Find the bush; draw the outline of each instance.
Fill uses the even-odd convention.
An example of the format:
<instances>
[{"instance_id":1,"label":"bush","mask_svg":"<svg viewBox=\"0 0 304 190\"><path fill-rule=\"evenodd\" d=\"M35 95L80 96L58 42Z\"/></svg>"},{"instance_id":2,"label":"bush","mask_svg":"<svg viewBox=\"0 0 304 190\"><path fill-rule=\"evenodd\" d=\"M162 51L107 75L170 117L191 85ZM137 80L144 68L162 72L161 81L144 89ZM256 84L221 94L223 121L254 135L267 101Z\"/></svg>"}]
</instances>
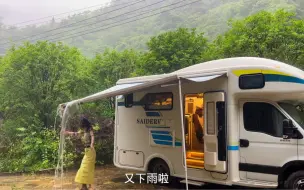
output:
<instances>
[{"instance_id":1,"label":"bush","mask_svg":"<svg viewBox=\"0 0 304 190\"><path fill-rule=\"evenodd\" d=\"M33 131L25 131L26 135L19 141L12 144L9 148L8 152L1 152L0 157L0 172L33 172L41 169L54 168L57 158L58 140L58 136L54 130L45 129L39 132Z\"/></svg>"}]
</instances>

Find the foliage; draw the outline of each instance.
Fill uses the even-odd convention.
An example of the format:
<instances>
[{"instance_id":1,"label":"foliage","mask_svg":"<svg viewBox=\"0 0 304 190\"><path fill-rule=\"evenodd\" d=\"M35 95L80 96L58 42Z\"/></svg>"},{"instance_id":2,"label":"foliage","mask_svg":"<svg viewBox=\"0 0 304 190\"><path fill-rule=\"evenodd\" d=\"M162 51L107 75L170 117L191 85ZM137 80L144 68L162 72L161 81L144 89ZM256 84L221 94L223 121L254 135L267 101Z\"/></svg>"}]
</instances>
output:
<instances>
[{"instance_id":1,"label":"foliage","mask_svg":"<svg viewBox=\"0 0 304 190\"><path fill-rule=\"evenodd\" d=\"M27 130L23 130L19 132L19 138L22 134L23 138L19 141L15 141L12 145L11 143L10 147L5 154L3 151L0 155L0 171L6 171L10 172L21 171L28 171L26 172L36 171L42 168L53 168L57 158L58 139L58 135L52 130L45 129L38 132Z\"/></svg>"},{"instance_id":2,"label":"foliage","mask_svg":"<svg viewBox=\"0 0 304 190\"><path fill-rule=\"evenodd\" d=\"M231 29L224 34L219 36L211 46L211 48L205 53L205 57L209 57L206 59L211 59L231 57L242 56L251 56L268 58L288 63L301 67L303 66L304 58L304 20L296 19L293 13L280 10L274 13L262 11L257 14L250 16L243 20L230 21L230 25Z\"/></svg>"},{"instance_id":3,"label":"foliage","mask_svg":"<svg viewBox=\"0 0 304 190\"><path fill-rule=\"evenodd\" d=\"M135 70L136 66L141 64L142 58L142 54L134 50L125 50L121 52L114 50L107 49L103 54L97 54L95 58L93 59L91 68L92 70L91 75L95 82L96 86L94 90L97 92L110 87L114 85L119 79L123 78L127 78L135 75ZM110 100L97 102L96 105L98 105L100 112L100 114L106 116L111 117L115 116L114 115L113 109L115 105L114 98L108 99Z\"/></svg>"},{"instance_id":4,"label":"foliage","mask_svg":"<svg viewBox=\"0 0 304 190\"><path fill-rule=\"evenodd\" d=\"M141 67L145 74L153 74L168 73L197 63L202 61L202 52L204 52L206 48L207 43L207 39L203 37L203 33L197 33L195 29L189 30L185 28L179 28L178 30L174 31L167 32L151 38L149 42L147 43L150 51L146 54L145 61Z\"/></svg>"},{"instance_id":5,"label":"foliage","mask_svg":"<svg viewBox=\"0 0 304 190\"><path fill-rule=\"evenodd\" d=\"M110 134L112 135L105 139L101 138L100 140L96 145L95 150L96 148L96 157L102 159L97 159L97 164L101 165L108 164L112 164L113 158L114 139L114 134Z\"/></svg>"},{"instance_id":6,"label":"foliage","mask_svg":"<svg viewBox=\"0 0 304 190\"><path fill-rule=\"evenodd\" d=\"M92 76L98 84L102 84L101 88L108 88L114 85L119 79L123 78L127 78L134 75L135 68L141 61L141 53L131 49L129 50L125 50L121 52L119 52L115 50L106 49L102 54L97 54L95 58L93 59L92 64ZM100 90L100 86L99 89L97 90Z\"/></svg>"},{"instance_id":7,"label":"foliage","mask_svg":"<svg viewBox=\"0 0 304 190\"><path fill-rule=\"evenodd\" d=\"M32 121L31 116L38 115L46 128L50 127L54 122L54 117L58 104L66 101L72 98L76 98L75 94L82 88L82 80L78 74L80 71L81 64L85 64L85 58L81 55L77 49L68 47L61 44L54 44L46 42L39 42L36 44L25 43L25 45L16 49L12 48L3 59L3 63L2 67L6 67L5 71L1 74L1 89L0 96L3 101L0 106L2 111L5 111L5 116L6 120L11 119L16 120L20 119L22 123L23 127L27 128ZM27 114L27 118L23 116Z\"/></svg>"},{"instance_id":8,"label":"foliage","mask_svg":"<svg viewBox=\"0 0 304 190\"><path fill-rule=\"evenodd\" d=\"M2 131L11 143L7 144L7 154L2 154L0 158L1 162L9 162L12 164L4 164L4 166L9 166L17 170L30 170L40 168L50 167L53 163L56 146L53 142L57 134L50 133L55 118L57 105L61 103L77 97L75 94L80 94L84 78L80 78L84 74L79 74L81 65L85 63L85 59L76 48L70 48L61 44L56 44L45 42L39 42L35 44L26 43L17 49L13 47L4 57L0 66L2 71L0 80L0 97L2 101L0 108L1 112L4 113L4 122L2 126Z\"/></svg>"}]
</instances>

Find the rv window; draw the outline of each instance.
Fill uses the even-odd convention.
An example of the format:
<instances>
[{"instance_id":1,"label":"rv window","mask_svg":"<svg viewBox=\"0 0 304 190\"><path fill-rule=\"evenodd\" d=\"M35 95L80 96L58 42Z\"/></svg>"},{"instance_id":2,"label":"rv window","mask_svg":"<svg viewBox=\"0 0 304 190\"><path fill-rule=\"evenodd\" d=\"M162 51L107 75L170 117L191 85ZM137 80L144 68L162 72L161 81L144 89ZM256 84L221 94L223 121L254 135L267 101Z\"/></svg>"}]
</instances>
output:
<instances>
[{"instance_id":1,"label":"rv window","mask_svg":"<svg viewBox=\"0 0 304 190\"><path fill-rule=\"evenodd\" d=\"M131 94L125 95L125 107L129 108L133 106L133 93Z\"/></svg>"},{"instance_id":2,"label":"rv window","mask_svg":"<svg viewBox=\"0 0 304 190\"><path fill-rule=\"evenodd\" d=\"M173 94L170 92L166 93L152 93L146 94L145 99L144 97L145 105L145 109L148 110L171 110L173 107Z\"/></svg>"},{"instance_id":3,"label":"rv window","mask_svg":"<svg viewBox=\"0 0 304 190\"><path fill-rule=\"evenodd\" d=\"M214 135L215 133L215 109L214 102L208 102L207 105L207 134L210 135Z\"/></svg>"},{"instance_id":4,"label":"rv window","mask_svg":"<svg viewBox=\"0 0 304 190\"><path fill-rule=\"evenodd\" d=\"M241 75L239 78L239 88L242 89L259 89L264 87L265 85L264 75L262 74L250 74L246 75Z\"/></svg>"},{"instance_id":5,"label":"rv window","mask_svg":"<svg viewBox=\"0 0 304 190\"><path fill-rule=\"evenodd\" d=\"M258 132L267 134L276 137L282 137L283 135L283 120L287 118L278 110L272 105L267 103L257 102L248 102L244 104L243 109L244 126L245 130L254 132Z\"/></svg>"}]
</instances>

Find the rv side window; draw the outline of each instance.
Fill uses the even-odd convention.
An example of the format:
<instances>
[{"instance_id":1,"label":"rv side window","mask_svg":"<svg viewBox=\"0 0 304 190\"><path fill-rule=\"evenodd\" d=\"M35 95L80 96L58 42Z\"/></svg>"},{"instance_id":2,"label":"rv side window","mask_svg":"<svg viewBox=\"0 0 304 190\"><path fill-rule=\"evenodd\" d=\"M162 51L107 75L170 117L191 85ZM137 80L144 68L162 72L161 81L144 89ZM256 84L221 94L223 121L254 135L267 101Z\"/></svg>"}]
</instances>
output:
<instances>
[{"instance_id":1,"label":"rv side window","mask_svg":"<svg viewBox=\"0 0 304 190\"><path fill-rule=\"evenodd\" d=\"M150 93L146 94L145 99L144 97L145 105L145 109L148 110L171 110L173 107L173 95L171 92L168 92L164 93Z\"/></svg>"},{"instance_id":2,"label":"rv side window","mask_svg":"<svg viewBox=\"0 0 304 190\"><path fill-rule=\"evenodd\" d=\"M277 109L272 105L267 103L257 102L248 102L243 105L243 112L244 126L245 130L254 132L258 132L267 134L276 137L282 137L283 135L283 120L287 118Z\"/></svg>"},{"instance_id":3,"label":"rv side window","mask_svg":"<svg viewBox=\"0 0 304 190\"><path fill-rule=\"evenodd\" d=\"M129 108L133 106L133 93L131 94L125 95L125 107Z\"/></svg>"},{"instance_id":4,"label":"rv side window","mask_svg":"<svg viewBox=\"0 0 304 190\"><path fill-rule=\"evenodd\" d=\"M242 89L259 89L264 87L265 85L264 75L262 74L249 74L245 75L241 75L239 78L239 88Z\"/></svg>"}]
</instances>

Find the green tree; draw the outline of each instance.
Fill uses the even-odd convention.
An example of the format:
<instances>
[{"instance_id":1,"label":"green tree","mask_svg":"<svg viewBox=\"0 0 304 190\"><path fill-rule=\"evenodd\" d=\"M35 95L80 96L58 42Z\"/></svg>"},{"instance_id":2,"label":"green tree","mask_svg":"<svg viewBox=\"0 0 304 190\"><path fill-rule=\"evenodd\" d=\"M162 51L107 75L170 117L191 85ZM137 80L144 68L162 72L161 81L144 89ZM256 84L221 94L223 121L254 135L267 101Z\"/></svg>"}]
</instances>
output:
<instances>
[{"instance_id":1,"label":"green tree","mask_svg":"<svg viewBox=\"0 0 304 190\"><path fill-rule=\"evenodd\" d=\"M304 21L296 18L294 13L281 10L273 13L263 11L248 17L242 20L231 21L229 24L232 28L224 34L219 36L214 42L209 50L205 52L204 59L214 59L230 57L245 56L251 56L268 58L284 62L298 66L302 66L304 62Z\"/></svg>"},{"instance_id":2,"label":"green tree","mask_svg":"<svg viewBox=\"0 0 304 190\"><path fill-rule=\"evenodd\" d=\"M92 70L91 75L95 82L95 92L97 92L108 88L114 86L119 79L126 78L133 76L135 76L135 70L136 66L141 64L142 58L141 53L134 50L125 50L121 52L114 50L107 49L104 53L96 55L97 56L93 59L91 68ZM113 110L115 103L113 97L108 101L103 101L104 106L98 107L105 113L105 111L110 111L110 115L107 113L108 116L113 116Z\"/></svg>"},{"instance_id":3,"label":"green tree","mask_svg":"<svg viewBox=\"0 0 304 190\"><path fill-rule=\"evenodd\" d=\"M35 44L31 44L27 43L23 46L16 49L12 48L8 54L3 57L3 62L2 67L6 68L4 72L1 75L1 93L0 95L3 100L1 106L2 110L5 110L5 118L12 118L21 117L26 118L24 114L32 115L37 114L45 127L49 127L53 122L55 114L56 108L58 104L79 96L79 92L83 87L81 81L83 80L81 72L82 70L82 66L86 64L86 60L77 49L68 47L61 44L56 44L45 42L39 42ZM32 121L29 116L29 121Z\"/></svg>"},{"instance_id":4,"label":"green tree","mask_svg":"<svg viewBox=\"0 0 304 190\"><path fill-rule=\"evenodd\" d=\"M83 89L90 81L85 72L84 65L87 65L87 61L76 48L71 48L59 43L38 42L35 44L26 43L18 48L12 48L3 58L0 67L0 95L1 101L0 110L4 115L4 122L2 127L0 133L10 139L10 143L6 144L6 149L0 156L0 165L4 167L8 166L15 170L34 170L38 168L50 167L57 155L58 134L55 134L52 127L56 113L56 109L59 104L81 96L84 91ZM0 170L8 170L8 168L0 168Z\"/></svg>"},{"instance_id":5,"label":"green tree","mask_svg":"<svg viewBox=\"0 0 304 190\"><path fill-rule=\"evenodd\" d=\"M199 63L202 59L202 52L206 50L207 41L203 34L204 33L197 33L195 29L180 28L175 31L166 32L159 35L151 38L147 44L150 51L146 55L145 62L139 67L141 70L138 73L151 74L168 73L191 65Z\"/></svg>"}]
</instances>

